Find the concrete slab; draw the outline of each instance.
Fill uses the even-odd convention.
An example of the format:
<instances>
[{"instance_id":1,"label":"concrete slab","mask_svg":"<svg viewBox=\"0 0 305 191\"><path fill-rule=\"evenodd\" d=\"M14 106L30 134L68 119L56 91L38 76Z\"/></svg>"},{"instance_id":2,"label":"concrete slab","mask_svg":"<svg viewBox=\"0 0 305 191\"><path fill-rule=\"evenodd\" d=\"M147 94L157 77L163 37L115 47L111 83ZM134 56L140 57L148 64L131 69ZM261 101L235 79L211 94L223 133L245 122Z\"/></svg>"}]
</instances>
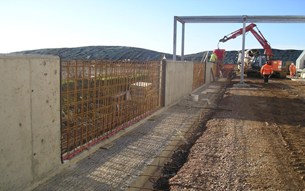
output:
<instances>
[{"instance_id":1,"label":"concrete slab","mask_svg":"<svg viewBox=\"0 0 305 191\"><path fill-rule=\"evenodd\" d=\"M239 83L232 85L235 87L242 88L246 88L250 87L250 85L245 83Z\"/></svg>"}]
</instances>

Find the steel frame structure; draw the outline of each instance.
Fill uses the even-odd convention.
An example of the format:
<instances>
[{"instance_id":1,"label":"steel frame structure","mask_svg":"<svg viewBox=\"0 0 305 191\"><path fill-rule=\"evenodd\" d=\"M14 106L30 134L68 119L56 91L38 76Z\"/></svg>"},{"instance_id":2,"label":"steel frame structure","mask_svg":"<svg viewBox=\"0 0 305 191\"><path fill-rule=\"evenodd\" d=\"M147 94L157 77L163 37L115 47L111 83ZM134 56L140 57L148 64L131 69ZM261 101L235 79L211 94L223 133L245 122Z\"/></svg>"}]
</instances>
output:
<instances>
[{"instance_id":1,"label":"steel frame structure","mask_svg":"<svg viewBox=\"0 0 305 191\"><path fill-rule=\"evenodd\" d=\"M256 16L243 15L239 16L174 16L174 20L173 43L173 60L176 60L177 33L177 22L180 22L182 25L182 29L181 52L181 60L184 60L184 51L185 29L185 24L188 23L241 23L243 24L242 47L242 57L241 76L240 83L243 84L244 82L244 62L245 40L245 31L246 23L305 23L305 16L288 16L290 15L282 16Z\"/></svg>"}]
</instances>

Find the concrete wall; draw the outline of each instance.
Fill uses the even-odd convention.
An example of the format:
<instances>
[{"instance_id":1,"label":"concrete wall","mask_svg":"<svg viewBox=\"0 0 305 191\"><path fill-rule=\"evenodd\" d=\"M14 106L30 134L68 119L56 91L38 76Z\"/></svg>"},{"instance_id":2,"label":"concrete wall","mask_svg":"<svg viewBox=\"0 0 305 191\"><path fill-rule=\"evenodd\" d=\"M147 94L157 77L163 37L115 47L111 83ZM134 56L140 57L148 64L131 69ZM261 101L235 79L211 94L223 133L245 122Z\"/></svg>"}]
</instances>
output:
<instances>
[{"instance_id":1,"label":"concrete wall","mask_svg":"<svg viewBox=\"0 0 305 191\"><path fill-rule=\"evenodd\" d=\"M215 81L216 77L215 78L216 72L216 64L211 62L207 62L206 65L205 80L205 84L208 84L212 82L213 81Z\"/></svg>"},{"instance_id":2,"label":"concrete wall","mask_svg":"<svg viewBox=\"0 0 305 191\"><path fill-rule=\"evenodd\" d=\"M168 106L174 103L184 96L188 95L192 92L193 74L193 62L175 61L171 61L167 60L166 62L165 85L165 106Z\"/></svg>"},{"instance_id":3,"label":"concrete wall","mask_svg":"<svg viewBox=\"0 0 305 191\"><path fill-rule=\"evenodd\" d=\"M61 163L60 157L61 153L60 148L60 61L59 57L52 56L16 55L0 55L0 74L1 80L0 87L1 91L0 98L0 174L0 190L25 190L33 184L43 179L57 170Z\"/></svg>"},{"instance_id":4,"label":"concrete wall","mask_svg":"<svg viewBox=\"0 0 305 191\"><path fill-rule=\"evenodd\" d=\"M74 163L85 157L99 148L94 149L90 149L90 152L84 152L79 157L61 165L60 104L60 57L52 56L22 55L0 55L0 73L1 81L0 86L1 90L0 99L0 184L0 190L29 190L38 184L48 179L69 165ZM173 104L183 97L192 93L193 73L193 62L169 61L165 61L163 66L165 81L162 87L164 87L164 106L168 106ZM210 83L213 79L210 74L213 63L207 63L206 68L206 83Z\"/></svg>"}]
</instances>

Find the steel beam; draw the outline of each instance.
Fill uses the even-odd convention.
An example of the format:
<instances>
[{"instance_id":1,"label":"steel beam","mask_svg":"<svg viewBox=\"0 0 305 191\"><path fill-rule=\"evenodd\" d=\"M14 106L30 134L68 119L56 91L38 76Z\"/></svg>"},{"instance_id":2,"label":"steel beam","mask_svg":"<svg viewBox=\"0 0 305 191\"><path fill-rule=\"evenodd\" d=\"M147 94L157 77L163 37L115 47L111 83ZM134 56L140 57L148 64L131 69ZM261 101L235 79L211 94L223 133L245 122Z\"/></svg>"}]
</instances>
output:
<instances>
[{"instance_id":1,"label":"steel beam","mask_svg":"<svg viewBox=\"0 0 305 191\"><path fill-rule=\"evenodd\" d=\"M287 15L281 16L256 16L243 15L239 16L176 16L178 20L182 23L182 22L187 23L243 23L244 19L247 23L251 22L260 23L304 23L305 21L305 16L291 16Z\"/></svg>"},{"instance_id":2,"label":"steel beam","mask_svg":"<svg viewBox=\"0 0 305 191\"><path fill-rule=\"evenodd\" d=\"M176 56L177 30L177 24L178 20L182 25L183 23L183 29L182 40L183 38L182 47L183 52L184 54L184 35L185 37L184 28L184 24L187 23L245 23L298 23L305 23L305 17L304 15L294 16L287 15L281 16L256 16L243 15L239 16L174 16L174 24L173 55L173 60L176 60Z\"/></svg>"}]
</instances>

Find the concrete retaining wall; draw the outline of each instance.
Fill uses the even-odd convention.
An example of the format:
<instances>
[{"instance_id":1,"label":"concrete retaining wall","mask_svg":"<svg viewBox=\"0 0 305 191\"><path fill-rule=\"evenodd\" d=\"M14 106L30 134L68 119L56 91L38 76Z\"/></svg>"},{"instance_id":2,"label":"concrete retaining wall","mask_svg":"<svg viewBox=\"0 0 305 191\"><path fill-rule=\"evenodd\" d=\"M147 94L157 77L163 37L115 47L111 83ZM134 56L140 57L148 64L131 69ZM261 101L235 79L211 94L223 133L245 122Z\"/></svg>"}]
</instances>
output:
<instances>
[{"instance_id":1,"label":"concrete retaining wall","mask_svg":"<svg viewBox=\"0 0 305 191\"><path fill-rule=\"evenodd\" d=\"M61 164L60 155L61 155L60 146L60 61L59 57L52 56L14 55L0 55L0 72L1 80L0 87L1 91L0 98L0 168L1 175L0 182L0 190L25 190L36 182L38 182L56 171Z\"/></svg>"},{"instance_id":2,"label":"concrete retaining wall","mask_svg":"<svg viewBox=\"0 0 305 191\"><path fill-rule=\"evenodd\" d=\"M1 81L0 86L1 90L0 99L0 168L1 175L0 182L0 190L29 190L38 184L48 179L68 166L80 160L96 150L91 148L89 153L83 153L77 158L61 165L60 98L60 57L52 56L22 55L0 55L0 71ZM193 62L169 61L165 61L163 66L165 81L162 86L164 89L164 106L170 106L185 96L189 95L192 91L193 75ZM214 64L207 63L206 68L206 84L213 80L210 73Z\"/></svg>"},{"instance_id":3,"label":"concrete retaining wall","mask_svg":"<svg viewBox=\"0 0 305 191\"><path fill-rule=\"evenodd\" d=\"M205 84L208 84L212 82L213 81L215 81L216 69L216 64L211 62L207 62L206 65L205 80Z\"/></svg>"},{"instance_id":4,"label":"concrete retaining wall","mask_svg":"<svg viewBox=\"0 0 305 191\"><path fill-rule=\"evenodd\" d=\"M193 74L193 62L175 61L166 60L166 64L165 95L165 106L168 106L174 103L183 97L191 93L192 92Z\"/></svg>"}]
</instances>

